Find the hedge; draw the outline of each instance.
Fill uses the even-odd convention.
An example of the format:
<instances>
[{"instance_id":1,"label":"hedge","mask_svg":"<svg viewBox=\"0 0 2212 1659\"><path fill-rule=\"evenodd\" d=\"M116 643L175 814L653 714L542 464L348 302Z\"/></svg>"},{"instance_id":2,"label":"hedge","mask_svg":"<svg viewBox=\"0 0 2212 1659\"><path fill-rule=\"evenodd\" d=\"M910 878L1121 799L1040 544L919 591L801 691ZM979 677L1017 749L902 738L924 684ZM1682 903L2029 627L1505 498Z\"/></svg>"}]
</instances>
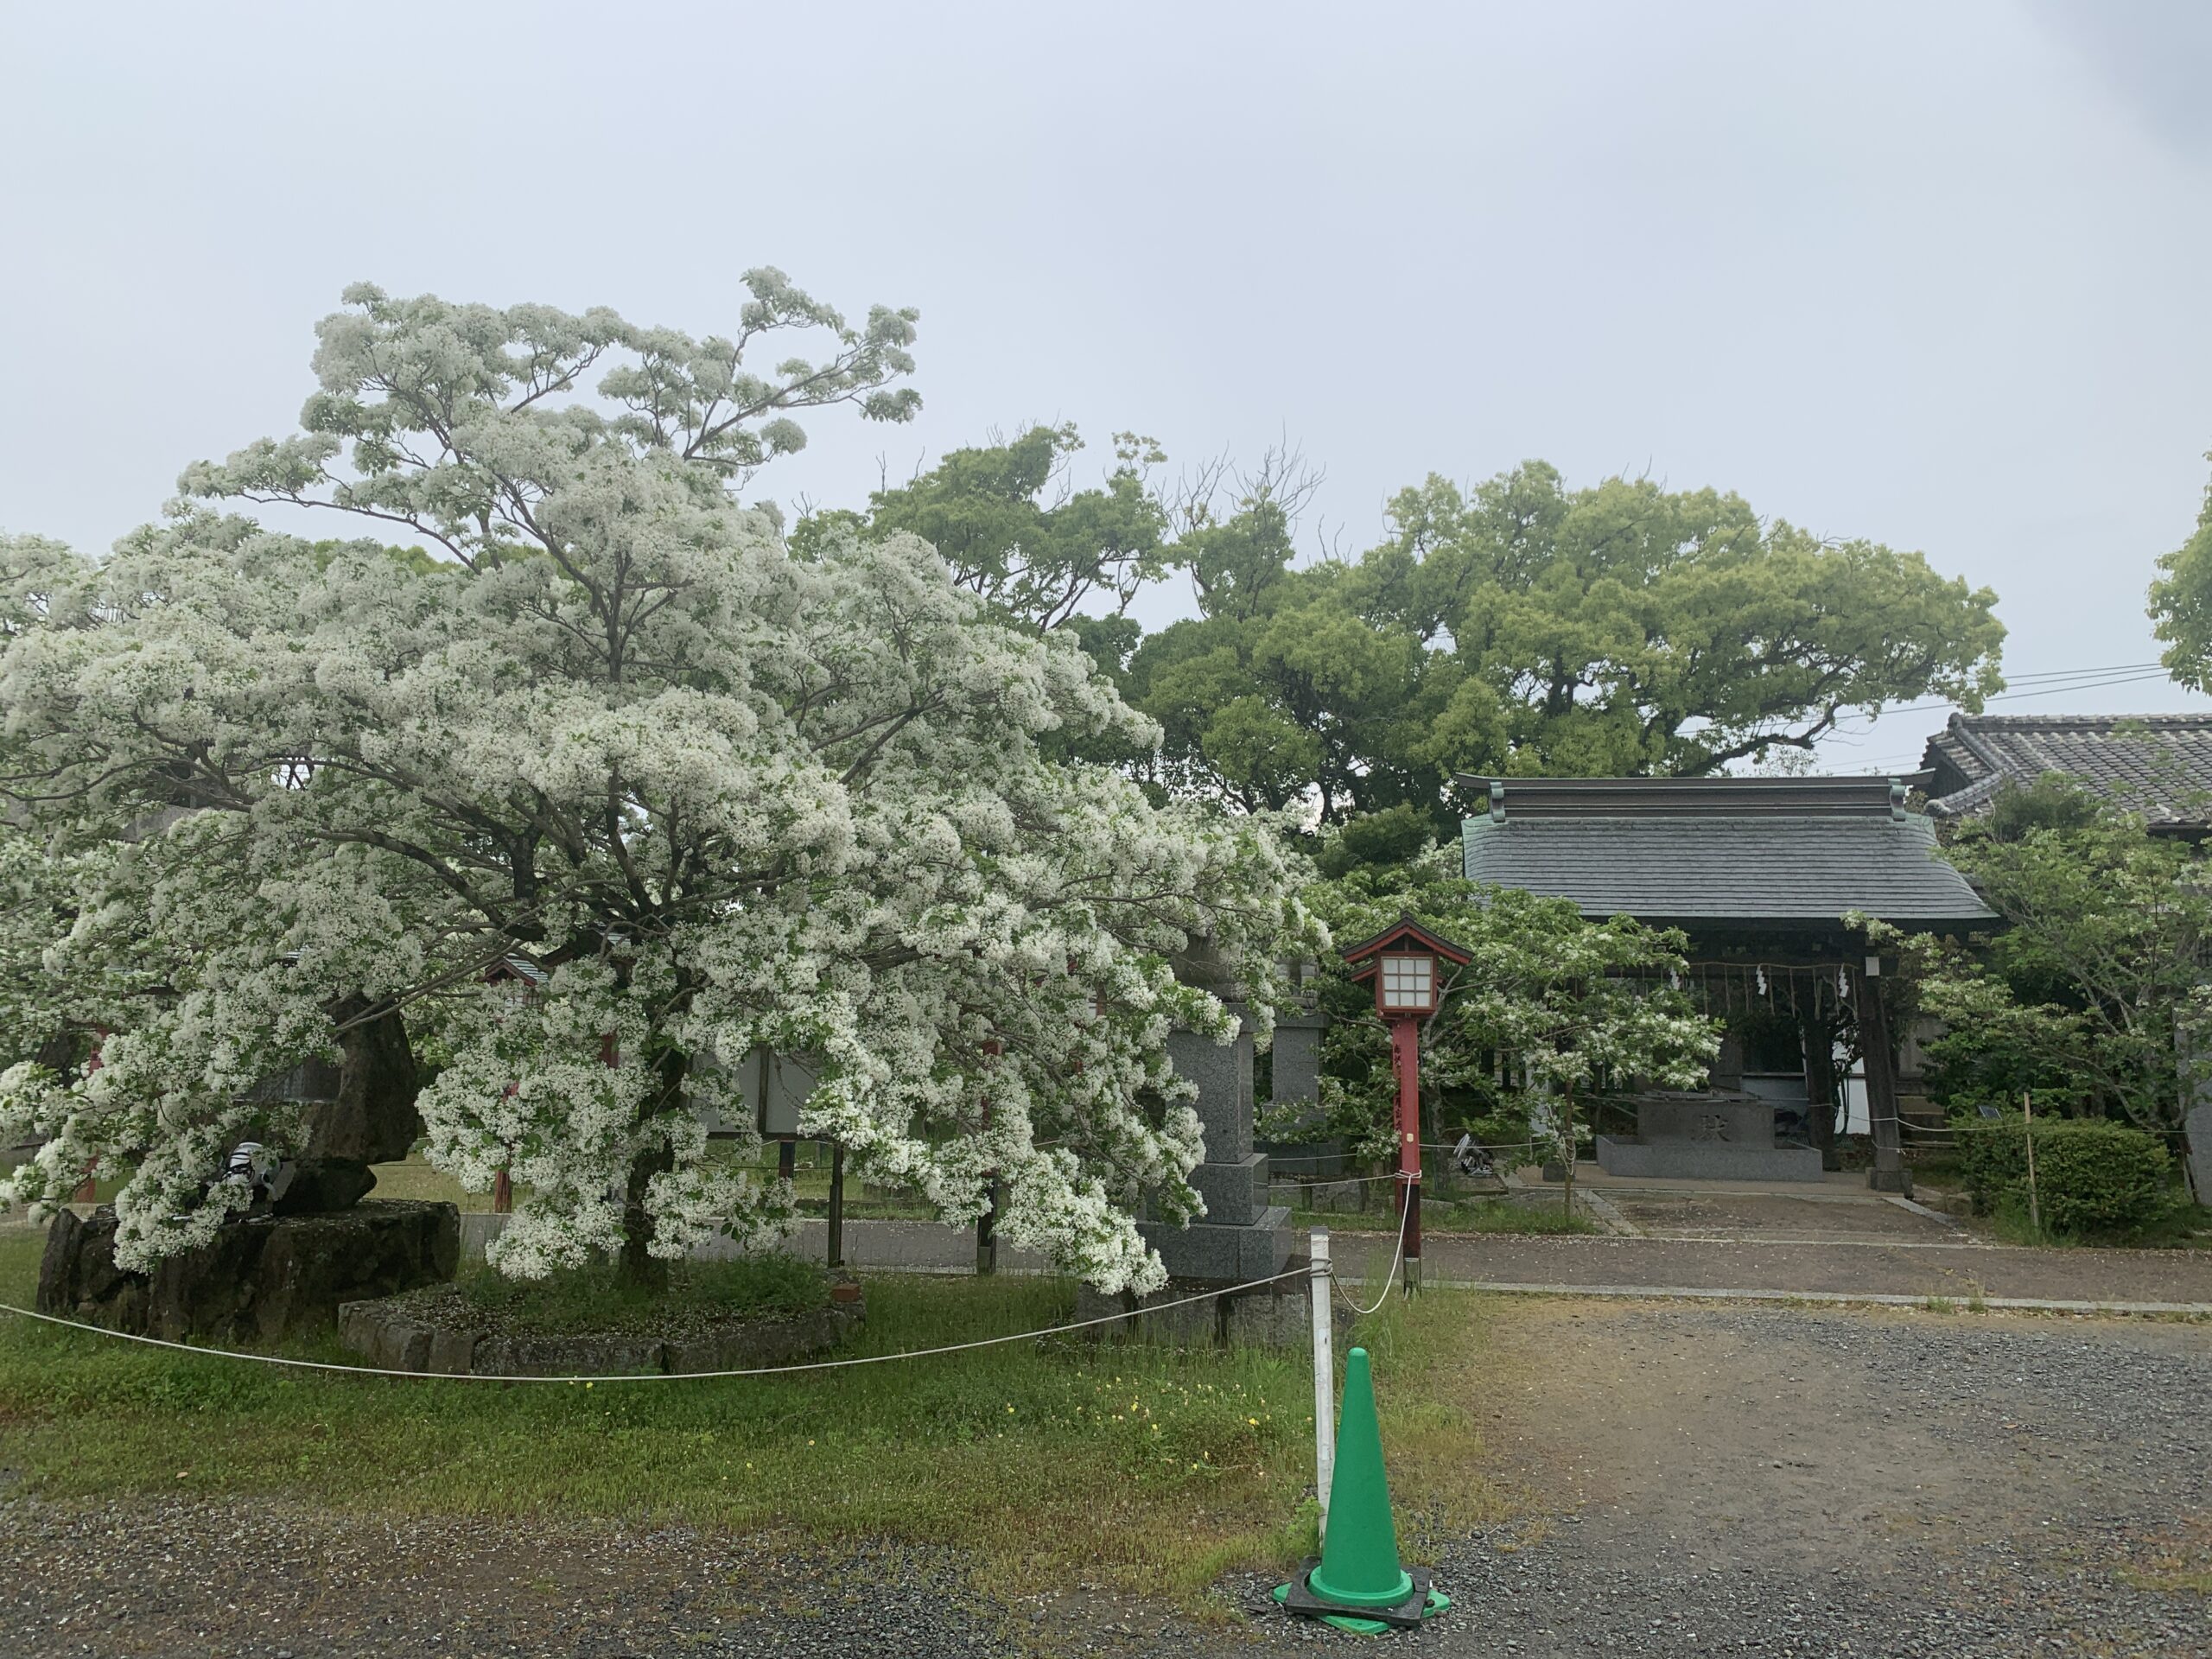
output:
<instances>
[{"instance_id":1,"label":"hedge","mask_svg":"<svg viewBox=\"0 0 2212 1659\"><path fill-rule=\"evenodd\" d=\"M2171 1204L2171 1158L2162 1139L2122 1124L2101 1119L2037 1118L2033 1128L2039 1208L2044 1229L2060 1235L2114 1234L2135 1231L2158 1222ZM1977 1213L1987 1214L2010 1198L2024 1209L2027 1198L2026 1128L2018 1113L1999 1119L1957 1119L1962 1168Z\"/></svg>"}]
</instances>

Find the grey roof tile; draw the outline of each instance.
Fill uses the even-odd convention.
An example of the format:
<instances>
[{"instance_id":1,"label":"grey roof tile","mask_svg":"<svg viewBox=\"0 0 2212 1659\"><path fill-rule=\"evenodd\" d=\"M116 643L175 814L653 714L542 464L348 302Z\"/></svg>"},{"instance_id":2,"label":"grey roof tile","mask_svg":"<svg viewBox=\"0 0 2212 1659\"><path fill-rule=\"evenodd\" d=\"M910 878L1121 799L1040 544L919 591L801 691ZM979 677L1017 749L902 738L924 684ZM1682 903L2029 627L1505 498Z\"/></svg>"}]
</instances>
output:
<instances>
[{"instance_id":1,"label":"grey roof tile","mask_svg":"<svg viewBox=\"0 0 2212 1659\"><path fill-rule=\"evenodd\" d=\"M1507 818L1469 817L1463 829L1464 868L1470 880L1573 899L1586 916L1627 914L1651 922L1834 924L1847 912L1860 912L1903 925L1968 925L1996 919L1959 873L1936 855L1934 824L1925 817L1831 814L1800 817L1634 816L1513 818L1509 790Z\"/></svg>"},{"instance_id":2,"label":"grey roof tile","mask_svg":"<svg viewBox=\"0 0 2212 1659\"><path fill-rule=\"evenodd\" d=\"M1937 816L1954 817L1983 812L2005 782L2031 783L2046 772L2064 773L2113 806L2143 815L2153 826L2212 824L2212 715L1953 715L1943 730L1929 739L1923 763L1936 773L1936 793L1928 808Z\"/></svg>"}]
</instances>

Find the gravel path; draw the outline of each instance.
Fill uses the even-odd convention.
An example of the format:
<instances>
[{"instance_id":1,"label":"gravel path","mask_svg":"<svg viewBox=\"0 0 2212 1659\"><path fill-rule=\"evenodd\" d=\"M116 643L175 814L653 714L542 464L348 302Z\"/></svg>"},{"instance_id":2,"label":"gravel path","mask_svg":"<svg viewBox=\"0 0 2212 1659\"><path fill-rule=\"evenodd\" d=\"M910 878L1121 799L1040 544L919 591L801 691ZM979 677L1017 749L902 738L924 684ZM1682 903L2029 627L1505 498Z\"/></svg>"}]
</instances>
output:
<instances>
[{"instance_id":1,"label":"gravel path","mask_svg":"<svg viewBox=\"0 0 2212 1659\"><path fill-rule=\"evenodd\" d=\"M1748 1289L1853 1294L1880 1294L1967 1299L1974 1294L2101 1303L2144 1302L2212 1305L2212 1251L2030 1249L1954 1243L1930 1224L1929 1243L1786 1243L1753 1236L1700 1240L1579 1236L1431 1236L1424 1242L1424 1273L1428 1281ZM1395 1240L1389 1235L1338 1235L1332 1248L1348 1277L1381 1272L1389 1264Z\"/></svg>"}]
</instances>

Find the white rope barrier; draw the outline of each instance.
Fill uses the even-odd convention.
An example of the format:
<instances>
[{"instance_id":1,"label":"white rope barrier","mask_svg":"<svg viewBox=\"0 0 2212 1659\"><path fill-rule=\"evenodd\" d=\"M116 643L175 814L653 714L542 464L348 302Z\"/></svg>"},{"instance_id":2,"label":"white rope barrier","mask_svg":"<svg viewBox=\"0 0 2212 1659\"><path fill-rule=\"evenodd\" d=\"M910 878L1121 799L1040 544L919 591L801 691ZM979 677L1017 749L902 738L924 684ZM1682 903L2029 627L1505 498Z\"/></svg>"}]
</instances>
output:
<instances>
[{"instance_id":1,"label":"white rope barrier","mask_svg":"<svg viewBox=\"0 0 2212 1659\"><path fill-rule=\"evenodd\" d=\"M1363 1308L1346 1297L1347 1305L1357 1317L1368 1317L1377 1312L1387 1300L1403 1260L1407 1231L1412 1213L1411 1207L1409 1204L1402 1208L1401 1223L1392 1262L1382 1283L1382 1288L1373 1306Z\"/></svg>"},{"instance_id":2,"label":"white rope barrier","mask_svg":"<svg viewBox=\"0 0 2212 1659\"><path fill-rule=\"evenodd\" d=\"M677 1373L639 1373L593 1376L517 1376L496 1374L421 1372L315 1361L197 1345L109 1329L0 1302L0 1311L20 1318L153 1347L204 1357L348 1375L427 1381L555 1384L567 1386L744 1378L830 1370L944 1355L1057 1336L1236 1294L1308 1274L1309 1268L1301 1267L1264 1278L1103 1316L1038 1330L892 1353L766 1367Z\"/></svg>"}]
</instances>

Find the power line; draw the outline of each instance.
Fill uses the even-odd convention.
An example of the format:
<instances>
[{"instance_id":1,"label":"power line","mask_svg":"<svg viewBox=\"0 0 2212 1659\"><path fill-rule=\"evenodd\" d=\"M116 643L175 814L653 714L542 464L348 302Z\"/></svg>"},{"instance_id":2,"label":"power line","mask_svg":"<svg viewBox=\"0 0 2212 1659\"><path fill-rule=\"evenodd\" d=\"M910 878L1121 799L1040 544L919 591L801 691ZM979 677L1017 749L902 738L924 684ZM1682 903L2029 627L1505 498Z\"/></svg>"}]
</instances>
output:
<instances>
[{"instance_id":1,"label":"power line","mask_svg":"<svg viewBox=\"0 0 2212 1659\"><path fill-rule=\"evenodd\" d=\"M2008 683L2024 683L2096 675L2126 673L2155 669L2164 671L2163 663L2149 662L2090 668L2082 668L2011 675L2007 677Z\"/></svg>"},{"instance_id":2,"label":"power line","mask_svg":"<svg viewBox=\"0 0 2212 1659\"><path fill-rule=\"evenodd\" d=\"M1984 702L2011 701L2112 686L2147 683L2169 677L2162 668L2154 671L2120 674L2102 678L2076 679L2060 683L2038 685L2030 690L1996 693ZM1958 699L1936 699L1884 709L1878 714L1854 712L1840 716L1840 720L1854 720L1870 723L1891 715L1960 707Z\"/></svg>"}]
</instances>

